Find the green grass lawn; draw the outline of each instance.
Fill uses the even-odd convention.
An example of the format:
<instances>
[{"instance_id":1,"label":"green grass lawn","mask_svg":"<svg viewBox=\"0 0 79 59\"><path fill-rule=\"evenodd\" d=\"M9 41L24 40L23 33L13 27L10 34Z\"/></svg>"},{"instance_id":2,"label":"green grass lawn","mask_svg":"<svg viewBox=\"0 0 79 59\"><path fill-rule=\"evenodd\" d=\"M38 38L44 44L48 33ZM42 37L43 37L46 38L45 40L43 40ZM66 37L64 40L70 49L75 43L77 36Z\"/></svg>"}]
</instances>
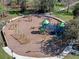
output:
<instances>
[{"instance_id":1,"label":"green grass lawn","mask_svg":"<svg viewBox=\"0 0 79 59\"><path fill-rule=\"evenodd\" d=\"M12 59L12 57L7 54L2 48L1 46L3 46L3 44L1 43L3 43L1 35L1 32L0 34L0 59ZM0 14L2 14L5 10L4 6L0 3ZM12 16L16 16L16 14L12 14L11 16L6 17L5 16L5 20L9 20L7 19L12 18ZM1 24L0 27L0 32L3 26ZM4 20L4 18L1 18L0 21L3 20Z\"/></svg>"},{"instance_id":2,"label":"green grass lawn","mask_svg":"<svg viewBox=\"0 0 79 59\"><path fill-rule=\"evenodd\" d=\"M68 21L73 19L73 15L72 14L68 14L63 12L54 12L54 15L61 19L65 21Z\"/></svg>"},{"instance_id":3,"label":"green grass lawn","mask_svg":"<svg viewBox=\"0 0 79 59\"><path fill-rule=\"evenodd\" d=\"M3 24L0 19L0 59L12 59L12 57L7 54L2 48L4 46L3 39L1 35L1 30L4 25Z\"/></svg>"},{"instance_id":4,"label":"green grass lawn","mask_svg":"<svg viewBox=\"0 0 79 59\"><path fill-rule=\"evenodd\" d=\"M58 11L63 8L64 8L64 5L61 3L56 3L54 7L55 12L56 11Z\"/></svg>"},{"instance_id":5,"label":"green grass lawn","mask_svg":"<svg viewBox=\"0 0 79 59\"><path fill-rule=\"evenodd\" d=\"M10 57L2 48L3 45L4 47L3 40L1 34L0 35L0 59L11 59L11 55ZM3 26L0 26L0 28L1 27ZM0 29L1 31L1 28Z\"/></svg>"},{"instance_id":6,"label":"green grass lawn","mask_svg":"<svg viewBox=\"0 0 79 59\"><path fill-rule=\"evenodd\" d=\"M0 13L4 12L5 9L3 5L0 3Z\"/></svg>"},{"instance_id":7,"label":"green grass lawn","mask_svg":"<svg viewBox=\"0 0 79 59\"><path fill-rule=\"evenodd\" d=\"M64 58L65 59L79 59L79 56L69 55Z\"/></svg>"},{"instance_id":8,"label":"green grass lawn","mask_svg":"<svg viewBox=\"0 0 79 59\"><path fill-rule=\"evenodd\" d=\"M54 8L54 10L53 14L59 18L60 18L65 21L68 21L73 19L73 16L71 8L68 13L67 13L66 9L65 11L58 11L63 8L64 8L64 5L61 3L57 3Z\"/></svg>"},{"instance_id":9,"label":"green grass lawn","mask_svg":"<svg viewBox=\"0 0 79 59\"><path fill-rule=\"evenodd\" d=\"M12 57L7 54L2 48L3 45L4 47L3 41L0 33L0 59L12 59ZM3 26L0 26L0 28L1 27ZM0 29L1 31L1 28Z\"/></svg>"},{"instance_id":10,"label":"green grass lawn","mask_svg":"<svg viewBox=\"0 0 79 59\"><path fill-rule=\"evenodd\" d=\"M11 57L5 53L3 49L2 48L1 46L0 49L0 59L12 59L12 57Z\"/></svg>"}]
</instances>

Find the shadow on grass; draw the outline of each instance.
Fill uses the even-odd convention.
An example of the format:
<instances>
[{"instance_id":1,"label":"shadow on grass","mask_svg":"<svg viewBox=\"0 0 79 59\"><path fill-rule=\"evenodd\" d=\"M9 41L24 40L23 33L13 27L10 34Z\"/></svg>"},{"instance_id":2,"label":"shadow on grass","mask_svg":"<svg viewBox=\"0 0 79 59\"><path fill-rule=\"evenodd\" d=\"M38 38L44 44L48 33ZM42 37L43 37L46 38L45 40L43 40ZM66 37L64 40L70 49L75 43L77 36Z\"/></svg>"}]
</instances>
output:
<instances>
[{"instance_id":1,"label":"shadow on grass","mask_svg":"<svg viewBox=\"0 0 79 59\"><path fill-rule=\"evenodd\" d=\"M53 12L56 14L68 15L73 15L72 11L66 12L68 11L61 11L57 12Z\"/></svg>"}]
</instances>

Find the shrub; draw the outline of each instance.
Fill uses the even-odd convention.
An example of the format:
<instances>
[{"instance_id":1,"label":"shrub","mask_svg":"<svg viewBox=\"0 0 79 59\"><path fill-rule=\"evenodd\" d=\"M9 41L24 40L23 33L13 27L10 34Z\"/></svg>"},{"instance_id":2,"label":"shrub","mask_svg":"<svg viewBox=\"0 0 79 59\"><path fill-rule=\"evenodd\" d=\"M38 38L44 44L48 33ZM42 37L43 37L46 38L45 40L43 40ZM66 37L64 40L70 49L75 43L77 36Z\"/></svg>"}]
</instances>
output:
<instances>
[{"instance_id":1,"label":"shrub","mask_svg":"<svg viewBox=\"0 0 79 59\"><path fill-rule=\"evenodd\" d=\"M74 8L73 13L74 18L78 17L79 15L79 3L77 4L76 4Z\"/></svg>"}]
</instances>

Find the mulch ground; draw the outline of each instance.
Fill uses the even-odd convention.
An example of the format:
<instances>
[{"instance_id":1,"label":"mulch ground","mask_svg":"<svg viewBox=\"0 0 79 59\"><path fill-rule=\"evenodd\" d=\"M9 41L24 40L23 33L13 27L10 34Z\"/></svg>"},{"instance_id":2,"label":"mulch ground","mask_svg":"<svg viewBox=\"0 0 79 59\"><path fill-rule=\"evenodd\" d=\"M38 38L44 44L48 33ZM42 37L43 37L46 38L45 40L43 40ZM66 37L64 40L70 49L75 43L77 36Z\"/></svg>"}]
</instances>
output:
<instances>
[{"instance_id":1,"label":"mulch ground","mask_svg":"<svg viewBox=\"0 0 79 59\"><path fill-rule=\"evenodd\" d=\"M49 55L45 55L45 54L41 52L41 47L40 49L41 45L41 42L44 41L48 40L52 37L54 36L50 35L45 35L39 34L38 30L39 32L39 28L41 25L42 20L43 21L45 17L30 16L25 16L27 17L24 17L20 19L15 20L7 24L6 25L6 26L3 31L4 31L4 34L6 35L4 35L6 39L6 41L8 45L9 49L10 47L11 49L12 50L16 53L20 55L34 57L49 57ZM51 21L52 23L56 23L59 22L53 19Z\"/></svg>"}]
</instances>

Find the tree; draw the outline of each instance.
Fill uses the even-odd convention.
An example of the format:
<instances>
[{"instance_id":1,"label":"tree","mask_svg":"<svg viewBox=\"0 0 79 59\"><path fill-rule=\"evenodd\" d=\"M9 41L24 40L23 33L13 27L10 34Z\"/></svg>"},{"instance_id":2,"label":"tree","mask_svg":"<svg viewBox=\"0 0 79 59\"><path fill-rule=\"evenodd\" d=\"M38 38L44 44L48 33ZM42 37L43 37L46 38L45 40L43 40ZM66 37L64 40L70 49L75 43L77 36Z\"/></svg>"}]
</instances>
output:
<instances>
[{"instance_id":1,"label":"tree","mask_svg":"<svg viewBox=\"0 0 79 59\"><path fill-rule=\"evenodd\" d=\"M49 0L49 7L48 5L49 9L49 12L54 11L54 7L56 2L56 0Z\"/></svg>"},{"instance_id":2,"label":"tree","mask_svg":"<svg viewBox=\"0 0 79 59\"><path fill-rule=\"evenodd\" d=\"M23 1L19 1L21 2L20 5L21 10L20 11L22 14L25 10L26 12L26 0L21 0Z\"/></svg>"},{"instance_id":3,"label":"tree","mask_svg":"<svg viewBox=\"0 0 79 59\"><path fill-rule=\"evenodd\" d=\"M73 20L70 20L68 26L69 28L66 29L66 35L65 33L66 37L67 38L68 38L72 40L76 39L74 40L77 41L75 40L79 41L79 17ZM68 34L68 35L67 36L67 34Z\"/></svg>"},{"instance_id":4,"label":"tree","mask_svg":"<svg viewBox=\"0 0 79 59\"><path fill-rule=\"evenodd\" d=\"M38 11L39 13L50 12L54 9L55 1L57 0L38 0L38 5L39 3L38 7Z\"/></svg>"},{"instance_id":5,"label":"tree","mask_svg":"<svg viewBox=\"0 0 79 59\"><path fill-rule=\"evenodd\" d=\"M74 18L78 17L79 15L79 3L77 4L76 4L74 8L73 13Z\"/></svg>"},{"instance_id":6,"label":"tree","mask_svg":"<svg viewBox=\"0 0 79 59\"><path fill-rule=\"evenodd\" d=\"M42 13L46 12L47 8L47 4L46 6L47 2L46 0L41 0L39 1L40 3L38 12L41 13Z\"/></svg>"}]
</instances>

